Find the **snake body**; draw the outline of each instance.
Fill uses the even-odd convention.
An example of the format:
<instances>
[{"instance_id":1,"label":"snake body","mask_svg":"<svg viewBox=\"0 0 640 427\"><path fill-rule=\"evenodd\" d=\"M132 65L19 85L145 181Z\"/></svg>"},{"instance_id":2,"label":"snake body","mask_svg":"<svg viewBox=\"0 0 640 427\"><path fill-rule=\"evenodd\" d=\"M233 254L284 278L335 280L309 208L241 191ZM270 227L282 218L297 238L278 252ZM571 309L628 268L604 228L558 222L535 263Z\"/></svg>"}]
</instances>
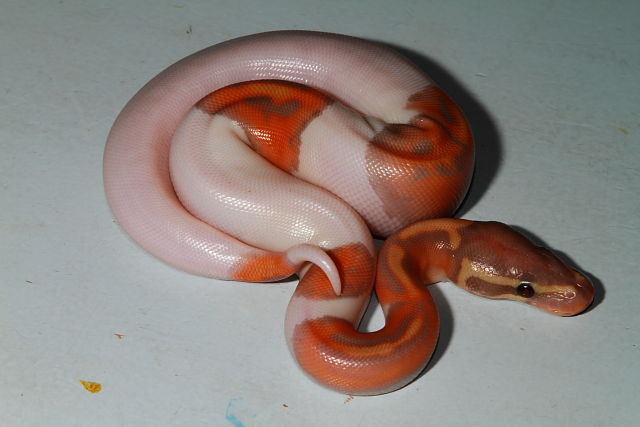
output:
<instances>
[{"instance_id":1,"label":"snake body","mask_svg":"<svg viewBox=\"0 0 640 427\"><path fill-rule=\"evenodd\" d=\"M170 264L191 273L223 279L264 282L280 280L297 273L301 278L285 314L285 335L292 354L305 373L324 386L347 394L377 394L392 391L408 383L424 368L434 350L438 335L438 313L425 284L448 280L473 293L487 297L519 300L560 316L582 312L593 299L593 286L585 277L504 224L448 218L460 204L470 184L474 157L473 138L460 108L415 66L390 48L349 36L301 31L280 31L239 38L205 49L167 68L137 93L119 115L109 135L104 155L104 180L108 201L120 225L146 250ZM374 288L385 315L385 326L377 332L362 333L357 328ZM372 235L389 236L376 256Z\"/></svg>"}]
</instances>

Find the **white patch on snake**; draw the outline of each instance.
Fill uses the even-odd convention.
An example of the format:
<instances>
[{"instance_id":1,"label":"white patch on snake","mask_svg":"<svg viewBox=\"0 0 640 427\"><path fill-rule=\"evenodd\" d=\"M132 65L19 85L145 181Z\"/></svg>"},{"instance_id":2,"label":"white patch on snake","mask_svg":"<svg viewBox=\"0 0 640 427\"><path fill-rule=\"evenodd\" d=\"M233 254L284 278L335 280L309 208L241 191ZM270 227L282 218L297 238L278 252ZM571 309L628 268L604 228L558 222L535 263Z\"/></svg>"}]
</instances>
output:
<instances>
[{"instance_id":1,"label":"white patch on snake","mask_svg":"<svg viewBox=\"0 0 640 427\"><path fill-rule=\"evenodd\" d=\"M171 151L171 174L175 190L183 204L193 215L221 230L253 246L273 251L284 251L292 246L302 243L312 244L328 249L342 246L358 241L367 234L365 226L351 208L335 196L320 188L313 186L278 169L243 143L244 132L228 118L219 115L211 116L195 108L187 116L174 136Z\"/></svg>"},{"instance_id":2,"label":"white patch on snake","mask_svg":"<svg viewBox=\"0 0 640 427\"><path fill-rule=\"evenodd\" d=\"M375 229L380 229L391 223L396 227L395 220L389 217L383 208L383 202L371 186L366 166L366 153L370 146L370 139L374 136L374 131L365 119L339 103L334 103L326 108L319 116L312 120L301 134L301 140L298 175L308 181L326 188L344 200L351 206Z\"/></svg>"}]
</instances>

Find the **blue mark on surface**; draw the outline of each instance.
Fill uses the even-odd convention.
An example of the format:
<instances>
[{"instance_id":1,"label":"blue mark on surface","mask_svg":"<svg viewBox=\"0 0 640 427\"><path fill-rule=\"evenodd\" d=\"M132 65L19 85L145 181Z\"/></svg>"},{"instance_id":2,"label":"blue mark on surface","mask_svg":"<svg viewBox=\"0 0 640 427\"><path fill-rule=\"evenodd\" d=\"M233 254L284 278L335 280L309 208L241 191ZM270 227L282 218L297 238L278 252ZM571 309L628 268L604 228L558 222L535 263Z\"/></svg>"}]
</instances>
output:
<instances>
[{"instance_id":1,"label":"blue mark on surface","mask_svg":"<svg viewBox=\"0 0 640 427\"><path fill-rule=\"evenodd\" d=\"M225 418L235 427L245 427L245 424L238 418L237 411L236 403L243 400L240 396L236 398L232 398L229 402L227 406L225 414Z\"/></svg>"}]
</instances>

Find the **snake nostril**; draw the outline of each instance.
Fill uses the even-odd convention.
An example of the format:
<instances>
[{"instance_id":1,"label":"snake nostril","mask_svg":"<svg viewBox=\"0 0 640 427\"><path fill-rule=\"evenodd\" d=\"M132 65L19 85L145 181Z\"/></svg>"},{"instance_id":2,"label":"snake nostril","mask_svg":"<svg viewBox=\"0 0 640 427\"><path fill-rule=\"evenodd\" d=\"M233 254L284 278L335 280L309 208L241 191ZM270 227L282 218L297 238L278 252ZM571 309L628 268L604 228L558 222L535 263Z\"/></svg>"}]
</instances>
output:
<instances>
[{"instance_id":1,"label":"snake nostril","mask_svg":"<svg viewBox=\"0 0 640 427\"><path fill-rule=\"evenodd\" d=\"M527 282L521 282L517 288L516 290L518 295L525 298L530 298L534 296L535 295L535 291L531 283Z\"/></svg>"}]
</instances>

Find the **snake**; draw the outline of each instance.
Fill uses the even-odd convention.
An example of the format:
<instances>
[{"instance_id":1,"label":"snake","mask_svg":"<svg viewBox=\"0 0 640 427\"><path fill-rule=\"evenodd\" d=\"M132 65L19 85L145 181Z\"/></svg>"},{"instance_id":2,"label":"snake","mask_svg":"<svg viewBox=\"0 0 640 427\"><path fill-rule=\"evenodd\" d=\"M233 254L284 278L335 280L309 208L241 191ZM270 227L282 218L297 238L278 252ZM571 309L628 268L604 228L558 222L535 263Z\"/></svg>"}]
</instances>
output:
<instances>
[{"instance_id":1,"label":"snake","mask_svg":"<svg viewBox=\"0 0 640 427\"><path fill-rule=\"evenodd\" d=\"M378 42L345 35L299 30L267 32L240 37L206 48L169 66L137 92L118 115L106 140L102 172L107 199L117 223L146 251L174 267L193 274L225 280L256 282L282 281L296 274L300 278L285 312L284 330L289 351L304 373L320 385L349 395L372 395L392 392L415 380L433 355L439 336L439 313L427 285L448 280L468 292L488 298L520 301L560 317L582 313L593 301L594 289L588 278L508 225L493 221L475 221L453 217L470 187L474 168L475 147L471 129L460 107L419 68L394 49ZM385 316L384 326L376 331L364 332L358 328L374 291ZM385 239L378 251L374 238Z\"/></svg>"}]
</instances>

